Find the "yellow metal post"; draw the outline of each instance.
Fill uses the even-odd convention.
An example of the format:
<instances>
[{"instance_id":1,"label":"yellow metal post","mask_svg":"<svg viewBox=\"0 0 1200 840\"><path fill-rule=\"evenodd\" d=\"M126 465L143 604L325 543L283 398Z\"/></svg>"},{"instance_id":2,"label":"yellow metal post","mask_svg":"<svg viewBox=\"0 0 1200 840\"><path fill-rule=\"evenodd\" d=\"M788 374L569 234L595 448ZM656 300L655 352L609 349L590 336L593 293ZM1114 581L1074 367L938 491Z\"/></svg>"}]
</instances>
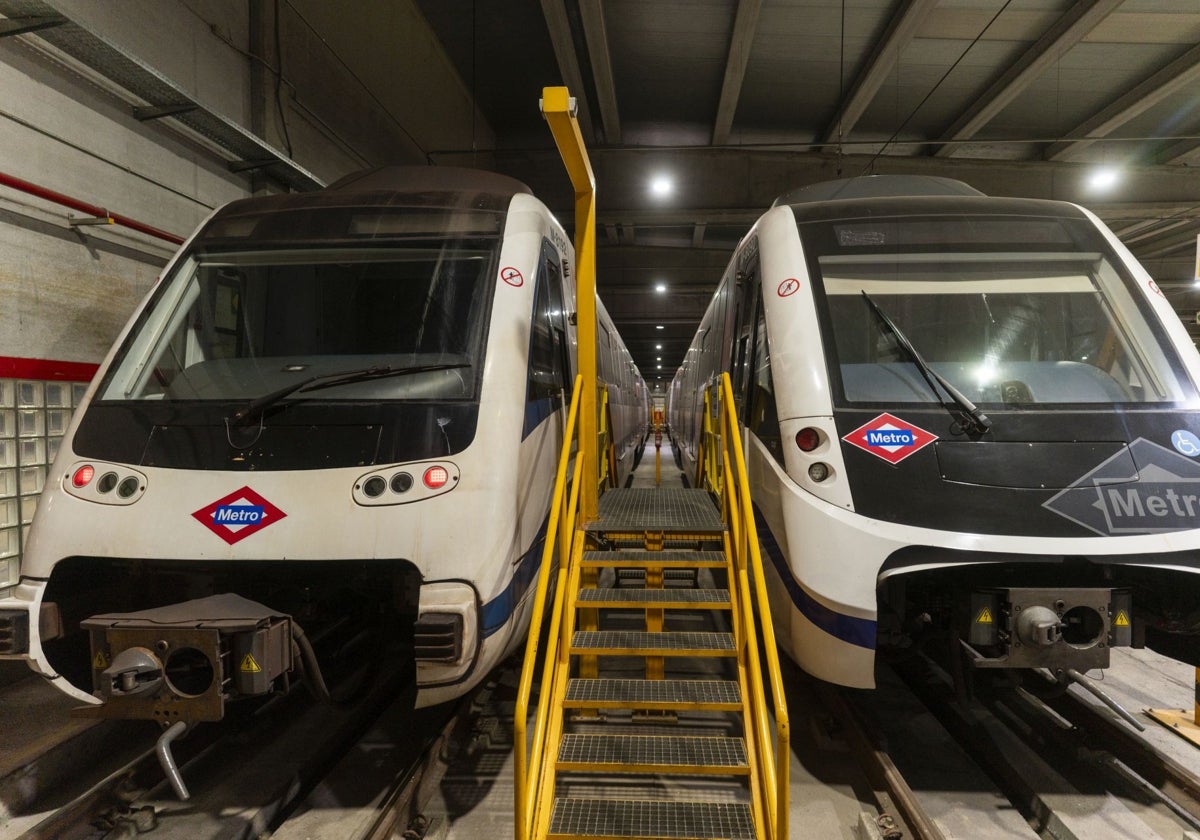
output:
<instances>
[{"instance_id":1,"label":"yellow metal post","mask_svg":"<svg viewBox=\"0 0 1200 840\"><path fill-rule=\"evenodd\" d=\"M582 378L582 393L579 420L579 443L583 477L593 478L583 482L579 516L581 524L595 520L598 514L598 485L599 475L597 397L595 275L595 179L577 121L575 104L566 87L547 87L543 89L541 106L571 180L575 193L575 223L576 301L579 373Z\"/></svg>"}]
</instances>

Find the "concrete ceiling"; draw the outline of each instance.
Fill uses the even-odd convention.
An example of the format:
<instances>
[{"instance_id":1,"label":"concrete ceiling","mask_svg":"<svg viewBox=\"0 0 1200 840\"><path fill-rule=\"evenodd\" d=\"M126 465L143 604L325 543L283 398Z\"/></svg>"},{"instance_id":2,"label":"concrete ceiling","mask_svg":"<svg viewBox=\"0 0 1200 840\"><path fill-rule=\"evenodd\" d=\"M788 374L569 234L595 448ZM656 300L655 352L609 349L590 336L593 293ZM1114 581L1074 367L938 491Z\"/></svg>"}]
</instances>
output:
<instances>
[{"instance_id":1,"label":"concrete ceiling","mask_svg":"<svg viewBox=\"0 0 1200 840\"><path fill-rule=\"evenodd\" d=\"M1097 212L1126 242L1156 279L1196 337L1200 294L1192 289L1200 207L1200 4L1196 0L501 0L417 0L497 137L493 148L438 149L428 155L435 164L482 165L523 178L570 227L572 194L536 105L541 86L566 84L580 101L580 120L598 178L599 291L648 381L672 377L736 241L777 195L803 184L864 173L934 173L962 179L989 194L1073 200ZM1106 193L1088 186L1100 165L1120 167L1120 181ZM656 199L647 185L659 173L674 180L672 195ZM652 290L656 281L668 284L665 295Z\"/></svg>"}]
</instances>

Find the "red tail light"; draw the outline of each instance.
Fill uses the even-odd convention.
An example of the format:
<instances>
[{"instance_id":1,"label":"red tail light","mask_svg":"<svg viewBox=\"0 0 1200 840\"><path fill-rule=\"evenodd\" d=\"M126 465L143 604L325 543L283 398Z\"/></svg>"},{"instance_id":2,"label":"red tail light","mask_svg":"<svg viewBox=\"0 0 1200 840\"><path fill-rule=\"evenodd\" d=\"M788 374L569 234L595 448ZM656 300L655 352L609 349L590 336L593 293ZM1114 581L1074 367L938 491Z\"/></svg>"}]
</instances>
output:
<instances>
[{"instance_id":1,"label":"red tail light","mask_svg":"<svg viewBox=\"0 0 1200 840\"><path fill-rule=\"evenodd\" d=\"M445 485L449 479L449 475L447 470L440 466L433 466L426 470L423 477L424 484L431 489L438 489Z\"/></svg>"},{"instance_id":2,"label":"red tail light","mask_svg":"<svg viewBox=\"0 0 1200 840\"><path fill-rule=\"evenodd\" d=\"M90 483L94 476L95 471L92 465L83 465L76 470L71 479L74 486L78 488L84 487Z\"/></svg>"},{"instance_id":3,"label":"red tail light","mask_svg":"<svg viewBox=\"0 0 1200 840\"><path fill-rule=\"evenodd\" d=\"M795 439L798 447L805 452L811 452L820 444L820 437L819 432L814 428L810 427L806 427L797 432Z\"/></svg>"}]
</instances>

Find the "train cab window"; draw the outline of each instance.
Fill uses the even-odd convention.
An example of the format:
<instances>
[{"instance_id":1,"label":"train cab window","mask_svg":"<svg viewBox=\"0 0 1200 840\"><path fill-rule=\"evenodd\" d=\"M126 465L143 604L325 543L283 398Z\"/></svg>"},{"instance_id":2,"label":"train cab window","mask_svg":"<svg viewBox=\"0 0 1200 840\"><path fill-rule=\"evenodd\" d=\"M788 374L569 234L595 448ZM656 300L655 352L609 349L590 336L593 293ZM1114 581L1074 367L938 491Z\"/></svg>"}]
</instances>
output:
<instances>
[{"instance_id":1,"label":"train cab window","mask_svg":"<svg viewBox=\"0 0 1200 840\"><path fill-rule=\"evenodd\" d=\"M1096 229L1083 219L958 217L934 219L904 216L867 222L807 222L800 226L819 307L823 306L822 326L832 381L840 382L841 400L848 403L930 402L930 388L892 336L880 327L880 319L863 294L891 319L928 363L973 402L997 408L1039 405L1176 403L1196 399L1196 390L1151 306Z\"/></svg>"}]
</instances>

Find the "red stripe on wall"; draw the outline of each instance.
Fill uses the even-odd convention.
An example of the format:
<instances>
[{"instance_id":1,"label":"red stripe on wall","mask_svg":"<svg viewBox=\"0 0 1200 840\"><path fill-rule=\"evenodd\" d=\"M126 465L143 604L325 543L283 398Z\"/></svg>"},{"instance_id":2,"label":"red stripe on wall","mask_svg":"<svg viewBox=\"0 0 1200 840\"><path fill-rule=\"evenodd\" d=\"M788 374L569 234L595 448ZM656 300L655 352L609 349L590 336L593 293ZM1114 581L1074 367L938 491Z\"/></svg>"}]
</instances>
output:
<instances>
[{"instance_id":1,"label":"red stripe on wall","mask_svg":"<svg viewBox=\"0 0 1200 840\"><path fill-rule=\"evenodd\" d=\"M77 382L90 382L98 369L98 364L64 361L0 356L0 378L42 380L53 380Z\"/></svg>"}]
</instances>

